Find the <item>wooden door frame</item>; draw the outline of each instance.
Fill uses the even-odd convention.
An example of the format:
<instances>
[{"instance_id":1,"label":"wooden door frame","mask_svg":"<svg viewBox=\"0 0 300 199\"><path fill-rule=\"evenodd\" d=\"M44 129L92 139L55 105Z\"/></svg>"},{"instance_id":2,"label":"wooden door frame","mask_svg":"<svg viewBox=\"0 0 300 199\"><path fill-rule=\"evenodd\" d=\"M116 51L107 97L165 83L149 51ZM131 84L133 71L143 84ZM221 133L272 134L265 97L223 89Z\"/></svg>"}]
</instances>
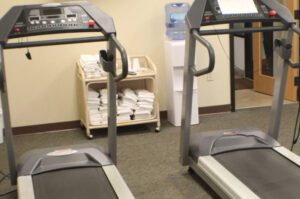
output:
<instances>
[{"instance_id":1,"label":"wooden door frame","mask_svg":"<svg viewBox=\"0 0 300 199\"><path fill-rule=\"evenodd\" d=\"M234 112L236 111L236 99L235 90L234 63L234 55L235 57L234 50L234 35L230 35L230 77L230 83L231 91L230 95L231 107L231 111ZM295 62L299 60L300 60L300 53L299 48L300 44L300 38L298 44L292 51L299 52L299 53L294 53L292 59ZM300 3L297 2L299 0L295 0L292 2L288 0L287 4L288 4L289 7L293 6L298 8L300 11ZM289 70L289 74L291 73L295 76L299 75L300 77L300 70L292 70L294 71ZM230 28L233 28L233 24L230 24ZM294 39L299 38L298 36L294 36ZM297 96L297 90L294 92ZM298 3L298 7L294 5L297 4ZM296 86L294 89L297 89ZM254 39L254 34L253 37Z\"/></svg>"},{"instance_id":2,"label":"wooden door frame","mask_svg":"<svg viewBox=\"0 0 300 199\"><path fill-rule=\"evenodd\" d=\"M273 95L274 85L274 77L271 77L266 75L262 75L260 69L261 71L262 59L261 61L262 41L262 33L255 33L253 37L253 50L255 50L255 54L253 51L254 71L254 90L258 92L263 92L266 94ZM285 99L293 101L297 101L297 88L294 84L294 78L296 77L298 73L298 69L295 69L289 68L287 80L288 83L286 87L285 95ZM292 57L293 62L298 62L298 57L299 45L296 41L298 38L296 34L294 34ZM291 10L297 10L298 8L298 0L288 0L287 2L286 0L287 7ZM254 23L254 26L257 27L259 26L259 23ZM293 11L292 13L294 15Z\"/></svg>"}]
</instances>

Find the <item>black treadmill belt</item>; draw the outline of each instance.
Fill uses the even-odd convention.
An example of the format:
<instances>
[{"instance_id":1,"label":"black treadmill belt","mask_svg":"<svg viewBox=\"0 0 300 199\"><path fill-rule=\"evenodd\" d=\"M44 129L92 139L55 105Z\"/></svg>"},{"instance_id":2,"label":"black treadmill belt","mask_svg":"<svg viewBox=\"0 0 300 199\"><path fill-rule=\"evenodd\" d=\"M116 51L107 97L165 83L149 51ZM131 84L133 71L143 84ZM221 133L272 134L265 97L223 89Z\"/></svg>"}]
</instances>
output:
<instances>
[{"instance_id":1,"label":"black treadmill belt","mask_svg":"<svg viewBox=\"0 0 300 199\"><path fill-rule=\"evenodd\" d=\"M249 188L260 197L264 199L296 199L300 198L300 167L290 161L275 151L271 149L256 149L254 150L245 150L225 153L223 154L214 155L214 158L218 161L228 170L234 175Z\"/></svg>"},{"instance_id":2,"label":"black treadmill belt","mask_svg":"<svg viewBox=\"0 0 300 199\"><path fill-rule=\"evenodd\" d=\"M98 168L81 168L62 170L55 171L44 173L37 175L33 175L33 182L35 194L35 199L116 199L118 198L115 193L108 180L102 168L96 167Z\"/></svg>"}]
</instances>

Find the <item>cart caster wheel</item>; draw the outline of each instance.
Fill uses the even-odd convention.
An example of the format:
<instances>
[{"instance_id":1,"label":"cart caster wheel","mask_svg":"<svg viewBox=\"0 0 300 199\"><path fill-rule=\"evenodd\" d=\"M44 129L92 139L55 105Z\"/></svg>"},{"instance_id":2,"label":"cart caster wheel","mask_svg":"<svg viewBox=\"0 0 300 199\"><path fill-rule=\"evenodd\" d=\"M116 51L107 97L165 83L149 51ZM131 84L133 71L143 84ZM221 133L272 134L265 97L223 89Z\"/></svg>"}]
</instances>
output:
<instances>
[{"instance_id":1,"label":"cart caster wheel","mask_svg":"<svg viewBox=\"0 0 300 199\"><path fill-rule=\"evenodd\" d=\"M160 132L160 128L158 127L156 127L155 132L158 133Z\"/></svg>"},{"instance_id":2,"label":"cart caster wheel","mask_svg":"<svg viewBox=\"0 0 300 199\"><path fill-rule=\"evenodd\" d=\"M86 127L84 125L81 121L80 123L80 128L83 129Z\"/></svg>"},{"instance_id":3,"label":"cart caster wheel","mask_svg":"<svg viewBox=\"0 0 300 199\"><path fill-rule=\"evenodd\" d=\"M193 169L190 167L188 169L188 173L190 174L194 174L195 173Z\"/></svg>"},{"instance_id":4,"label":"cart caster wheel","mask_svg":"<svg viewBox=\"0 0 300 199\"><path fill-rule=\"evenodd\" d=\"M93 135L89 134L91 135L88 135L89 140L90 139L93 139Z\"/></svg>"}]
</instances>

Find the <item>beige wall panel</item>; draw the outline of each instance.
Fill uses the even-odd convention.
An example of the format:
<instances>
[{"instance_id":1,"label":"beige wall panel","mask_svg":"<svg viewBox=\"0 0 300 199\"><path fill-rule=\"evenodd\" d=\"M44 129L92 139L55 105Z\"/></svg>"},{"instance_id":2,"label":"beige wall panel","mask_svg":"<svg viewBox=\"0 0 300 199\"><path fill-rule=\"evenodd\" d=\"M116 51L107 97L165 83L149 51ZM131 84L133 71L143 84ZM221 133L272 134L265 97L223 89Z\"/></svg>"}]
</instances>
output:
<instances>
[{"instance_id":1,"label":"beige wall panel","mask_svg":"<svg viewBox=\"0 0 300 199\"><path fill-rule=\"evenodd\" d=\"M12 126L22 126L78 120L75 77L75 63L80 54L88 53L95 54L104 45L94 44L79 44L66 46L52 47L30 48L34 60L28 61L25 57L26 49L10 50L5 50L5 58L7 71L10 103L12 122ZM166 110L164 54L165 23L164 4L174 1L166 0L155 0L151 1L145 0L91 0L90 2L95 4L104 11L108 13L114 18L119 40L123 43L127 50L129 55L146 55L150 57L157 66L158 70L159 92L160 110ZM228 104L230 103L229 76L229 67L228 58L226 57L217 37L209 37L216 47L217 61L216 70L211 78L203 77L198 83L199 104L201 107ZM13 5L22 4L54 2L62 2L64 1L36 0L32 1L18 0L1 0L0 17ZM227 35L220 37L225 50L229 55L229 44ZM201 60L205 62L208 58L196 56ZM185 1L191 3L193 1Z\"/></svg>"}]
</instances>

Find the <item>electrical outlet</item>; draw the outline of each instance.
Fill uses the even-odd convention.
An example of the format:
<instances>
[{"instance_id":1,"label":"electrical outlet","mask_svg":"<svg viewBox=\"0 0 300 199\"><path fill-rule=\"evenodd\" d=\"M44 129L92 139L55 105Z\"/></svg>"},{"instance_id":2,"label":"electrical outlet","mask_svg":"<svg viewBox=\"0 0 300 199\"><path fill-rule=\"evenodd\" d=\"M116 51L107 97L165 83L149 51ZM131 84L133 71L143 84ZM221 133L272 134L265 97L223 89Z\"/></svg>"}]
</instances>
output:
<instances>
[{"instance_id":1,"label":"electrical outlet","mask_svg":"<svg viewBox=\"0 0 300 199\"><path fill-rule=\"evenodd\" d=\"M207 81L213 81L213 75L214 74L211 73L207 74Z\"/></svg>"}]
</instances>

